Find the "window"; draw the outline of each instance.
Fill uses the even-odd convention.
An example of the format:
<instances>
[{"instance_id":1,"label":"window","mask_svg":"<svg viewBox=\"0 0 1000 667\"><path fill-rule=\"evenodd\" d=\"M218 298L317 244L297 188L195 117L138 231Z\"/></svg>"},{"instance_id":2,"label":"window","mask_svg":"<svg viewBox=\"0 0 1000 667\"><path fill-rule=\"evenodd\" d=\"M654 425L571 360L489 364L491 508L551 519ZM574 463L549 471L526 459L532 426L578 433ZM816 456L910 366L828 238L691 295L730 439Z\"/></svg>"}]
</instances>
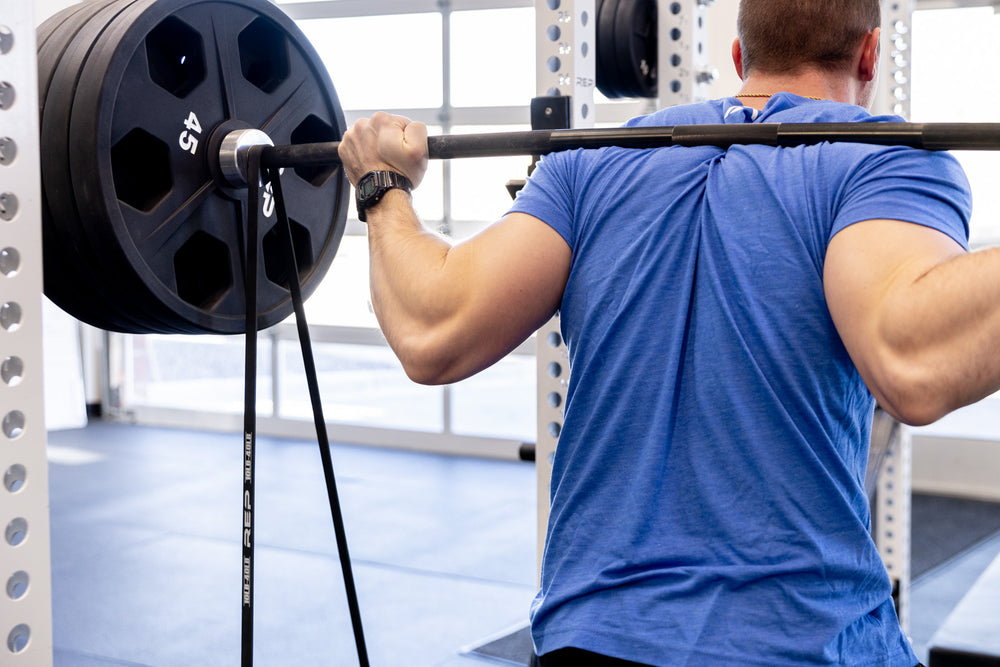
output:
<instances>
[{"instance_id":1,"label":"window","mask_svg":"<svg viewBox=\"0 0 1000 667\"><path fill-rule=\"evenodd\" d=\"M983 64L1000 60L1000 17L992 7L970 7L953 9L923 10L914 13L912 24L912 61L911 120L915 122L996 122L1000 103L1000 91L989 85L984 85ZM996 174L1000 164L1000 154L994 151L955 152L971 183L974 203L970 227L972 248L1000 244L1000 194L996 186ZM990 399L963 409L922 430L933 433L959 433L997 438L997 427L993 418L1000 395L995 393Z\"/></svg>"},{"instance_id":2,"label":"window","mask_svg":"<svg viewBox=\"0 0 1000 667\"><path fill-rule=\"evenodd\" d=\"M454 230L454 236L466 236L477 231L483 226L497 220L511 205L512 199L504 184L511 180L524 179L531 161L529 157L515 156L513 157L473 158L452 161L451 180L452 203L451 210L453 220L471 223L464 228L459 224ZM528 124L503 126L454 126L451 134L461 134L485 132L508 132L529 130Z\"/></svg>"},{"instance_id":3,"label":"window","mask_svg":"<svg viewBox=\"0 0 1000 667\"><path fill-rule=\"evenodd\" d=\"M300 27L314 46L330 73L342 105L347 109L436 108L443 104L442 59L442 23L440 13L313 19L297 21Z\"/></svg>"},{"instance_id":4,"label":"window","mask_svg":"<svg viewBox=\"0 0 1000 667\"><path fill-rule=\"evenodd\" d=\"M451 64L450 68L451 102L454 107L523 106L535 95L534 71L535 65L534 10L529 7L455 12L451 15Z\"/></svg>"},{"instance_id":5,"label":"window","mask_svg":"<svg viewBox=\"0 0 1000 667\"><path fill-rule=\"evenodd\" d=\"M1000 103L1000 91L994 86L986 85L981 64L1000 61L1000 18L991 7L916 11L912 23L912 79L911 120L915 122L996 122ZM995 152L970 152L955 153L966 171L973 189L974 211L971 227L971 239L974 247L1000 243L1000 193L996 186L996 173L1000 165L1000 156Z\"/></svg>"}]
</instances>

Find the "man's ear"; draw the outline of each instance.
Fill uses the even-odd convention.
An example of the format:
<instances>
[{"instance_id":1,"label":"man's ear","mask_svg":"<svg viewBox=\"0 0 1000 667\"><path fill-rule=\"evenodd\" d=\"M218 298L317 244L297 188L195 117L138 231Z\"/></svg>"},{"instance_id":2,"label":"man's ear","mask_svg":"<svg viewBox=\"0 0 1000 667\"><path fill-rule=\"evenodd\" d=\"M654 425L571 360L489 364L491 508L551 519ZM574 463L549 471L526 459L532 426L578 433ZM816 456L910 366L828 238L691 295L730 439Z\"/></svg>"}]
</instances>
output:
<instances>
[{"instance_id":1,"label":"man's ear","mask_svg":"<svg viewBox=\"0 0 1000 667\"><path fill-rule=\"evenodd\" d=\"M866 35L863 40L858 65L858 73L864 81L872 81L877 75L880 56L880 28L874 28L871 32Z\"/></svg>"},{"instance_id":2,"label":"man's ear","mask_svg":"<svg viewBox=\"0 0 1000 667\"><path fill-rule=\"evenodd\" d=\"M740 42L738 38L733 40L732 49L732 57L736 72L741 81L743 80L743 72L742 51Z\"/></svg>"}]
</instances>

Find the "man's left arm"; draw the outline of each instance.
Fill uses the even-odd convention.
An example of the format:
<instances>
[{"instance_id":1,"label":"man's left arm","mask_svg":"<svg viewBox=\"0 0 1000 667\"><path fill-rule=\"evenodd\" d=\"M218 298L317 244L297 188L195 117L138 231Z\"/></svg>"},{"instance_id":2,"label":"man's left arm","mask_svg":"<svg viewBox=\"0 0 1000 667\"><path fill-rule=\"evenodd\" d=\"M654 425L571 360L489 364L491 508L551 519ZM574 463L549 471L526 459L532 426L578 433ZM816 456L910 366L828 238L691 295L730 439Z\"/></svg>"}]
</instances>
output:
<instances>
[{"instance_id":1,"label":"man's left arm","mask_svg":"<svg viewBox=\"0 0 1000 667\"><path fill-rule=\"evenodd\" d=\"M923 226L894 220L871 220L849 226L834 236L826 252L824 283L828 306L842 340L870 390L885 410L906 424L929 424L955 409L977 401L1000 389L1000 249L969 253L942 232Z\"/></svg>"}]
</instances>

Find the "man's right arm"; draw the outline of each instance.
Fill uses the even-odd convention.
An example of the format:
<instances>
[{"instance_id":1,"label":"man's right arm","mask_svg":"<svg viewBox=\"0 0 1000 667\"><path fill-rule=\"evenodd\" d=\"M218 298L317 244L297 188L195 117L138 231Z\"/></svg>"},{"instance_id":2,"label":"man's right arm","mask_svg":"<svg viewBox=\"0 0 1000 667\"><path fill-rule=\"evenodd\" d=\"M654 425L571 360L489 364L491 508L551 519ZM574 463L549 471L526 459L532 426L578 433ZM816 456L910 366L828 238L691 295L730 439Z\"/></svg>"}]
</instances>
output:
<instances>
[{"instance_id":1,"label":"man's right arm","mask_svg":"<svg viewBox=\"0 0 1000 667\"><path fill-rule=\"evenodd\" d=\"M411 379L428 385L459 381L493 364L517 346L553 315L559 305L569 274L571 251L565 240L549 225L525 213L511 213L473 238L454 245L423 227L412 207L408 194L395 188L367 212L372 303L383 333ZM407 176L415 186L422 180L428 157L425 126L398 116L375 114L371 120L361 119L344 136L339 152L350 181L354 184L369 170L392 170Z\"/></svg>"},{"instance_id":2,"label":"man's right arm","mask_svg":"<svg viewBox=\"0 0 1000 667\"><path fill-rule=\"evenodd\" d=\"M552 317L559 305L569 272L571 251L561 236L541 220L522 213L511 213L474 237L455 246L422 227L405 194L395 190L390 200L369 212L370 279L373 307L384 335L412 380L426 384L450 383L469 377L501 359Z\"/></svg>"}]
</instances>

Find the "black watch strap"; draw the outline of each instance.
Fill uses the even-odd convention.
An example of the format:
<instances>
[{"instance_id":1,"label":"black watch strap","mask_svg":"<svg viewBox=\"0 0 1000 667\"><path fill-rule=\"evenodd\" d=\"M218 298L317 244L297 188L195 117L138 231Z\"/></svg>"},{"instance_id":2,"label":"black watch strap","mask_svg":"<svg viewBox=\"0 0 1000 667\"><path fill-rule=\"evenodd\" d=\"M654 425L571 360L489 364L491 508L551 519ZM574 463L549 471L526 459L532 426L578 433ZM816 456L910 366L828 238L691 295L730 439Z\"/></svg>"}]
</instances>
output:
<instances>
[{"instance_id":1,"label":"black watch strap","mask_svg":"<svg viewBox=\"0 0 1000 667\"><path fill-rule=\"evenodd\" d=\"M356 200L359 221L367 222L366 211L379 202L387 191L394 189L401 189L410 194L412 185L408 178L396 172L390 171L370 171L360 178L356 187Z\"/></svg>"}]
</instances>

